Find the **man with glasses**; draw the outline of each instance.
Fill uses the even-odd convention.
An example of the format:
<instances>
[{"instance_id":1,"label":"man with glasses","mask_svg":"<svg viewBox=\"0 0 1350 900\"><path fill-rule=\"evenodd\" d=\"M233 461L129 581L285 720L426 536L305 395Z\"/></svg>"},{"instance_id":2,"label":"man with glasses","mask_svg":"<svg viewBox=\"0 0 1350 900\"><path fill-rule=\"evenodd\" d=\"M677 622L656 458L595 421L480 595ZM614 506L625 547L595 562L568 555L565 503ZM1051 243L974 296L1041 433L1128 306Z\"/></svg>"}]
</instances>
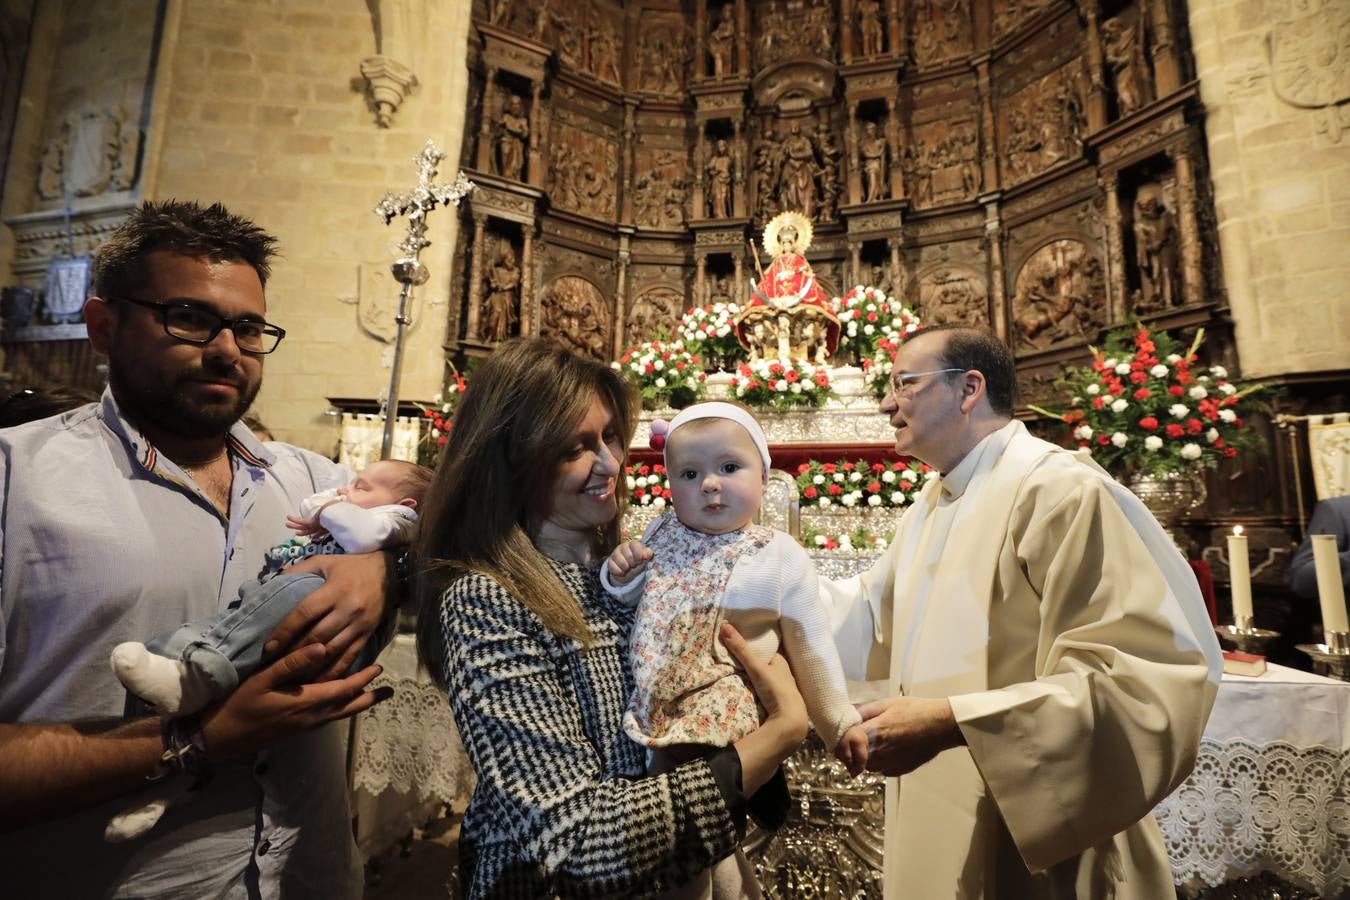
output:
<instances>
[{"instance_id":1,"label":"man with glasses","mask_svg":"<svg viewBox=\"0 0 1350 900\"><path fill-rule=\"evenodd\" d=\"M901 345L882 410L895 428L897 452L918 458L939 472L907 511L885 556L862 576L822 586L849 678L880 683L887 697L860 707L869 736L869 768L902 779L887 785L886 897L1156 898L1174 895L1164 841L1149 811L1189 773L1217 687L1222 661L1197 584L1185 561L1143 505L1090 460L1033 437L1013 418L1015 369L1005 344L978 328L947 326L921 331Z\"/></svg>"},{"instance_id":2,"label":"man with glasses","mask_svg":"<svg viewBox=\"0 0 1350 900\"><path fill-rule=\"evenodd\" d=\"M214 614L234 600L239 584L254 577L260 552L288 537L285 518L305 496L348 483L348 472L314 453L277 443L262 445L240 421L261 386L263 362L286 333L266 320L265 286L276 239L220 206L170 201L144 204L98 249L93 292L84 309L91 345L108 359L109 385L100 402L0 433L0 859L7 896L360 897L360 869L350 831L340 729L331 723L367 708L385 694L364 691L379 667L341 677L384 613L384 556L330 556L306 565L327 579L272 636L280 659L198 716L160 719L124 716L127 696L106 662L113 646ZM192 781L195 802L170 810L159 827L132 844L105 844L104 825L136 792L165 777Z\"/></svg>"}]
</instances>

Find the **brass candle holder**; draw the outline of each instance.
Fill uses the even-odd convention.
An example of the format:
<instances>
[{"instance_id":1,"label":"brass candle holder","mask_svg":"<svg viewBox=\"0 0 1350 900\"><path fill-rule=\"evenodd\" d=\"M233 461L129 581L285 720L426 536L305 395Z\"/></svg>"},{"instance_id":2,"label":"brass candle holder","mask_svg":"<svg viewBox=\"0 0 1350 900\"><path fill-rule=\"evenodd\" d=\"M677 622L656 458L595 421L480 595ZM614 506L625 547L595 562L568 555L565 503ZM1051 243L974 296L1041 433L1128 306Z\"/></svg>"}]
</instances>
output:
<instances>
[{"instance_id":1,"label":"brass candle holder","mask_svg":"<svg viewBox=\"0 0 1350 900\"><path fill-rule=\"evenodd\" d=\"M1316 668L1321 669L1329 677L1343 681L1350 681L1350 632L1326 631L1324 643L1298 645L1296 649L1312 657Z\"/></svg>"},{"instance_id":2,"label":"brass candle holder","mask_svg":"<svg viewBox=\"0 0 1350 900\"><path fill-rule=\"evenodd\" d=\"M1279 637L1281 633L1275 630L1259 628L1254 625L1254 616L1235 616L1235 624L1215 625L1214 629L1222 644L1235 647L1240 652L1265 656L1267 647L1274 639Z\"/></svg>"}]
</instances>

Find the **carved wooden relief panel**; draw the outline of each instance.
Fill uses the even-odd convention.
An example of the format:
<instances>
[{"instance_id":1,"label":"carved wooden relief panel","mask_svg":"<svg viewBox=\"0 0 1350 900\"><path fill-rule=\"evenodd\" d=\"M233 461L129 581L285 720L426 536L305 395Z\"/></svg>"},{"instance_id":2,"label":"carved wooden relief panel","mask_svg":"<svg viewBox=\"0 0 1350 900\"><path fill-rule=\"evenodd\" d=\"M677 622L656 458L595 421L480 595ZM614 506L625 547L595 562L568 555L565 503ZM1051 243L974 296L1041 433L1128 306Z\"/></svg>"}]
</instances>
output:
<instances>
[{"instance_id":1,"label":"carved wooden relief panel","mask_svg":"<svg viewBox=\"0 0 1350 900\"><path fill-rule=\"evenodd\" d=\"M690 48L691 38L686 21L677 14L645 12L642 17L642 27L636 36L636 47L633 56L634 76L631 83L639 91L662 95L678 95L684 92L690 60Z\"/></svg>"},{"instance_id":2,"label":"carved wooden relief panel","mask_svg":"<svg viewBox=\"0 0 1350 900\"><path fill-rule=\"evenodd\" d=\"M1021 351L1041 350L1065 341L1086 341L1094 338L1097 331L1104 323L1105 295L1104 267L1096 254L1085 242L1069 239L1058 239L1045 244L1033 252L1020 268L1014 283L1012 306L1014 348Z\"/></svg>"},{"instance_id":3,"label":"carved wooden relief panel","mask_svg":"<svg viewBox=\"0 0 1350 900\"><path fill-rule=\"evenodd\" d=\"M970 0L919 0L912 5L913 50L916 62L921 66L930 66L968 55L972 48L972 26Z\"/></svg>"},{"instance_id":4,"label":"carved wooden relief panel","mask_svg":"<svg viewBox=\"0 0 1350 900\"><path fill-rule=\"evenodd\" d=\"M541 306L542 314L541 335L557 344L600 360L609 360L608 348L612 309L597 286L587 279L573 275L564 275L551 281L543 291Z\"/></svg>"},{"instance_id":5,"label":"carved wooden relief panel","mask_svg":"<svg viewBox=\"0 0 1350 900\"><path fill-rule=\"evenodd\" d=\"M959 264L947 263L934 266L918 274L918 313L925 325L941 325L952 324L989 325L987 289L983 275L970 266Z\"/></svg>"},{"instance_id":6,"label":"carved wooden relief panel","mask_svg":"<svg viewBox=\"0 0 1350 900\"><path fill-rule=\"evenodd\" d=\"M1082 152L1082 136L1086 128L1085 108L1080 86L1083 82L1083 68L1080 61L1075 61L1041 77L1005 99L1001 107L1002 119L1000 130L1002 142L1000 153L1005 185L1024 181L1057 164L1080 156Z\"/></svg>"},{"instance_id":7,"label":"carved wooden relief panel","mask_svg":"<svg viewBox=\"0 0 1350 900\"><path fill-rule=\"evenodd\" d=\"M627 318L624 343L630 346L650 339L656 328L664 328L668 334L674 336L681 316L685 308L683 287L666 284L648 288L633 299Z\"/></svg>"},{"instance_id":8,"label":"carved wooden relief panel","mask_svg":"<svg viewBox=\"0 0 1350 900\"><path fill-rule=\"evenodd\" d=\"M666 229L682 228L688 217L691 177L687 150L662 147L639 146L636 151L635 175L632 186L634 224L643 227Z\"/></svg>"},{"instance_id":9,"label":"carved wooden relief panel","mask_svg":"<svg viewBox=\"0 0 1350 900\"><path fill-rule=\"evenodd\" d=\"M551 137L550 150L551 156L549 174L550 195L557 207L601 219L613 219L617 212L617 200L618 146L614 141L565 122L555 122Z\"/></svg>"}]
</instances>

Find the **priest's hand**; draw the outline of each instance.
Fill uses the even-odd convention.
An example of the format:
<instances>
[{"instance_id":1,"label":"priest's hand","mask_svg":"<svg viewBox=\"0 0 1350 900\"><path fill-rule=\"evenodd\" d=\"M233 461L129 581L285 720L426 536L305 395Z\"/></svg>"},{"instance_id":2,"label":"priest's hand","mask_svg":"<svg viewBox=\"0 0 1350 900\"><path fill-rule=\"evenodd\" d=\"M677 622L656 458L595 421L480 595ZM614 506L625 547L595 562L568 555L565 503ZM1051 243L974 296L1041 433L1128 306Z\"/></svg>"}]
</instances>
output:
<instances>
[{"instance_id":1,"label":"priest's hand","mask_svg":"<svg viewBox=\"0 0 1350 900\"><path fill-rule=\"evenodd\" d=\"M896 697L871 702L858 707L868 739L867 769L889 776L898 776L911 772L944 750L963 745L964 739L949 702L944 698Z\"/></svg>"}]
</instances>

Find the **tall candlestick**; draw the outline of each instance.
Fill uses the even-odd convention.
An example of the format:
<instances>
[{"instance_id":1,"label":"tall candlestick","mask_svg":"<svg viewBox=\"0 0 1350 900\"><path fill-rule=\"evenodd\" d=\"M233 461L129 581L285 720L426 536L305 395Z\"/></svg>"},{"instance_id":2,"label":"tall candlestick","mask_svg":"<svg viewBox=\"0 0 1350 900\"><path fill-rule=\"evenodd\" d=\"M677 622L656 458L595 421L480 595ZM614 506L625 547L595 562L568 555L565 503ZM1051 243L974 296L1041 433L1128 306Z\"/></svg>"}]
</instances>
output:
<instances>
[{"instance_id":1,"label":"tall candlestick","mask_svg":"<svg viewBox=\"0 0 1350 900\"><path fill-rule=\"evenodd\" d=\"M1240 628L1252 628L1253 608L1248 553L1248 539L1242 532L1242 526L1237 526L1232 534L1227 537L1227 544L1232 602L1235 624Z\"/></svg>"},{"instance_id":2,"label":"tall candlestick","mask_svg":"<svg viewBox=\"0 0 1350 900\"><path fill-rule=\"evenodd\" d=\"M1336 536L1332 535L1311 535L1324 632L1350 632L1350 624L1347 620L1347 613Z\"/></svg>"}]
</instances>

